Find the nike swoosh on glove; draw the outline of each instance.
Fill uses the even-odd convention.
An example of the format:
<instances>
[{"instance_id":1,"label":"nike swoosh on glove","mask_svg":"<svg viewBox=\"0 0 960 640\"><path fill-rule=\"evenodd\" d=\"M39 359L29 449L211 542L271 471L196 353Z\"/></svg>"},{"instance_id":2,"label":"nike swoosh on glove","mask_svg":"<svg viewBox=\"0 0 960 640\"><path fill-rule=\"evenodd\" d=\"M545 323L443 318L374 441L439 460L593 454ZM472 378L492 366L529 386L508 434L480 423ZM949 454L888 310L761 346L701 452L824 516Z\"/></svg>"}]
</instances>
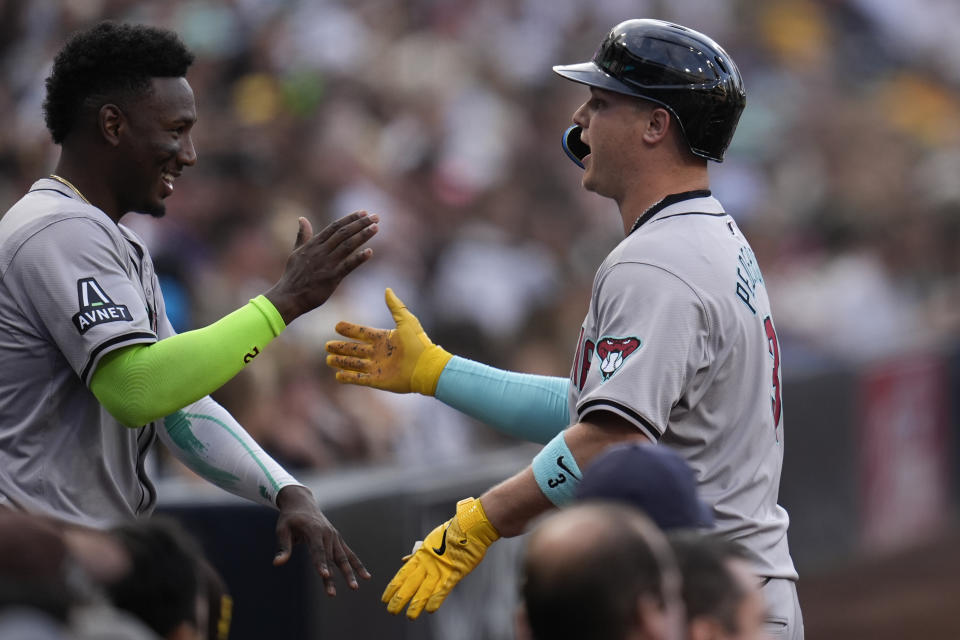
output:
<instances>
[{"instance_id":1,"label":"nike swoosh on glove","mask_svg":"<svg viewBox=\"0 0 960 640\"><path fill-rule=\"evenodd\" d=\"M433 530L406 560L404 565L389 583L382 596L382 600L390 613L397 614L409 603L406 614L409 619L416 619L424 609L431 613L437 610L455 585L479 564L491 544L501 537L486 517L480 500L470 497L458 502L455 516Z\"/></svg>"}]
</instances>

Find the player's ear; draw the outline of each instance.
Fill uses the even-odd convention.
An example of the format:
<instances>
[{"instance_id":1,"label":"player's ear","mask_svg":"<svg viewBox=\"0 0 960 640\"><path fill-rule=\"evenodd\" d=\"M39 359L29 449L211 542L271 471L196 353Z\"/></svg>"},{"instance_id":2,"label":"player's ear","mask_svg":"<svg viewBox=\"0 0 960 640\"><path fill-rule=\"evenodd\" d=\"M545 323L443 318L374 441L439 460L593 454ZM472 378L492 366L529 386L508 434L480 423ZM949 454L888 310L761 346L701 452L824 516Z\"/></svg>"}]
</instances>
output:
<instances>
[{"instance_id":1,"label":"player's ear","mask_svg":"<svg viewBox=\"0 0 960 640\"><path fill-rule=\"evenodd\" d=\"M651 108L643 121L644 125L643 140L649 144L657 144L663 140L667 135L671 127L671 118L669 113L665 108L659 107Z\"/></svg>"},{"instance_id":2,"label":"player's ear","mask_svg":"<svg viewBox=\"0 0 960 640\"><path fill-rule=\"evenodd\" d=\"M120 137L123 130L127 125L124 113L117 105L110 103L102 105L98 112L98 128L100 133L110 146L118 146L120 142Z\"/></svg>"}]
</instances>

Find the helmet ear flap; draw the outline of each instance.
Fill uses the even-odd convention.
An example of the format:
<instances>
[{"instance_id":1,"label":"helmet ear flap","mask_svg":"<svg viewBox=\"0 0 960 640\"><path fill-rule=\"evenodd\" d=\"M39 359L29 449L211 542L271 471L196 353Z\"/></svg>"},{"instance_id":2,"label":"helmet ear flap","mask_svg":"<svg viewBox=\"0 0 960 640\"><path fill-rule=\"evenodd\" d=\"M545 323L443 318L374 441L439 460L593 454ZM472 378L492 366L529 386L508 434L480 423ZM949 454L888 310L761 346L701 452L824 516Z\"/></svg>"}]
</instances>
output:
<instances>
[{"instance_id":1,"label":"helmet ear flap","mask_svg":"<svg viewBox=\"0 0 960 640\"><path fill-rule=\"evenodd\" d=\"M590 147L581 141L582 126L578 125L573 125L564 132L562 139L562 145L565 152L570 159L582 169L586 168L582 161L590 152Z\"/></svg>"}]
</instances>

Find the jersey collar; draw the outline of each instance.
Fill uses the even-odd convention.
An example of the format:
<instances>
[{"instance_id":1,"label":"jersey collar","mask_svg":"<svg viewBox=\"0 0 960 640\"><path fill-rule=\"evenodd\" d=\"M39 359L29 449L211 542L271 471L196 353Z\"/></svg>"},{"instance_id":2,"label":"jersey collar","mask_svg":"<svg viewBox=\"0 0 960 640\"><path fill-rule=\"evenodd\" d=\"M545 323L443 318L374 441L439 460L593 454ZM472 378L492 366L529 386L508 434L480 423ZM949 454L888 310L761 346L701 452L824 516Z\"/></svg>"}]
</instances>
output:
<instances>
[{"instance_id":1,"label":"jersey collar","mask_svg":"<svg viewBox=\"0 0 960 640\"><path fill-rule=\"evenodd\" d=\"M55 191L67 197L78 201L82 203L84 201L79 198L75 192L65 185L51 178L44 177L36 181L31 187L29 192L40 191Z\"/></svg>"},{"instance_id":2,"label":"jersey collar","mask_svg":"<svg viewBox=\"0 0 960 640\"><path fill-rule=\"evenodd\" d=\"M669 195L647 209L635 222L627 235L629 235L645 223L667 208L684 201L712 197L711 191L704 189L683 192Z\"/></svg>"}]
</instances>

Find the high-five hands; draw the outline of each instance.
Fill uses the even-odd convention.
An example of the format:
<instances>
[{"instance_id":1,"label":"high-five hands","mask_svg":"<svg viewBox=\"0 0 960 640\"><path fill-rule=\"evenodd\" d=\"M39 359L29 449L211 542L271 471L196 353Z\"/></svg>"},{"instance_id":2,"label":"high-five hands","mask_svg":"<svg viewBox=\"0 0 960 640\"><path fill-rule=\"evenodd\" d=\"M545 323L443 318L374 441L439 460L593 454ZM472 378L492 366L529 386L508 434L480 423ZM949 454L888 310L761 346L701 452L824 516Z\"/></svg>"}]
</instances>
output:
<instances>
[{"instance_id":1,"label":"high-five hands","mask_svg":"<svg viewBox=\"0 0 960 640\"><path fill-rule=\"evenodd\" d=\"M328 365L337 370L336 377L338 382L367 386L399 393L417 392L426 395L434 395L440 374L452 355L431 341L424 331L419 321L404 305L391 289L387 288L385 294L386 303L396 323L396 328L391 330L373 328L340 321L336 326L336 332L354 341L330 341L326 343Z\"/></svg>"},{"instance_id":2,"label":"high-five hands","mask_svg":"<svg viewBox=\"0 0 960 640\"><path fill-rule=\"evenodd\" d=\"M434 529L406 560L403 566L389 583L381 598L390 613L397 614L410 602L405 616L415 620L425 608L430 614L437 610L455 585L479 564L491 544L501 537L486 517L480 499L466 498L457 503L456 516Z\"/></svg>"},{"instance_id":3,"label":"high-five hands","mask_svg":"<svg viewBox=\"0 0 960 640\"><path fill-rule=\"evenodd\" d=\"M287 325L299 316L323 304L335 290L344 277L372 256L372 249L358 249L377 232L379 216L363 211L358 211L338 219L314 235L310 222L301 216L294 248L287 261L285 270L280 279L265 295L277 309Z\"/></svg>"}]
</instances>

